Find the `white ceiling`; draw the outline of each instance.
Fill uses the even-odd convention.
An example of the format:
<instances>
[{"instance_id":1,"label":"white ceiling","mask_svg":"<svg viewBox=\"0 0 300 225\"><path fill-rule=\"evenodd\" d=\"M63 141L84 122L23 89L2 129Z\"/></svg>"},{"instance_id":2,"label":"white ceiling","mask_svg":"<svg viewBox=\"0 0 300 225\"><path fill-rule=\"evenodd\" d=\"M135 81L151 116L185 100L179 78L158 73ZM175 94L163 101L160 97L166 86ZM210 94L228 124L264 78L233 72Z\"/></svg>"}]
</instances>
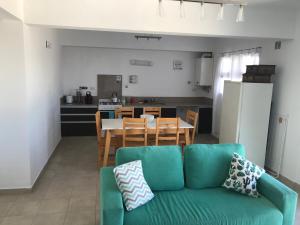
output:
<instances>
[{"instance_id":1,"label":"white ceiling","mask_svg":"<svg viewBox=\"0 0 300 225\"><path fill-rule=\"evenodd\" d=\"M276 7L280 8L282 7L290 9L300 9L300 0L247 0L248 4L252 6L261 6L272 7Z\"/></svg>"}]
</instances>

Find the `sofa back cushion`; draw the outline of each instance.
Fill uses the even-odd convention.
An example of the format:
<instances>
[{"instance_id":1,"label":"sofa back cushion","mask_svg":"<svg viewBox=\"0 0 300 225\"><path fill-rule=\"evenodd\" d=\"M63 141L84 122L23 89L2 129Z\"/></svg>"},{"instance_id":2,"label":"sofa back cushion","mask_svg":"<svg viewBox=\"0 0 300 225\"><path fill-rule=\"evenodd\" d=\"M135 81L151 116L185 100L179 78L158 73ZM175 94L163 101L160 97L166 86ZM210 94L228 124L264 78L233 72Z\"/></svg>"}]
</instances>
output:
<instances>
[{"instance_id":1,"label":"sofa back cushion","mask_svg":"<svg viewBox=\"0 0 300 225\"><path fill-rule=\"evenodd\" d=\"M141 160L145 179L150 187L152 191L177 190L184 188L183 160L182 159L181 148L178 146L146 146L144 147L132 147L122 148L117 151L116 158L116 165L120 165L126 163L137 160Z\"/></svg>"},{"instance_id":2,"label":"sofa back cushion","mask_svg":"<svg viewBox=\"0 0 300 225\"><path fill-rule=\"evenodd\" d=\"M245 156L245 151L243 146L239 144L215 144L211 145L201 144L194 145L190 145L185 147L184 158L184 164L186 187L191 188L197 189L215 187L219 187L223 184L226 179L229 170L232 157L234 152L235 152L242 156Z\"/></svg>"}]
</instances>

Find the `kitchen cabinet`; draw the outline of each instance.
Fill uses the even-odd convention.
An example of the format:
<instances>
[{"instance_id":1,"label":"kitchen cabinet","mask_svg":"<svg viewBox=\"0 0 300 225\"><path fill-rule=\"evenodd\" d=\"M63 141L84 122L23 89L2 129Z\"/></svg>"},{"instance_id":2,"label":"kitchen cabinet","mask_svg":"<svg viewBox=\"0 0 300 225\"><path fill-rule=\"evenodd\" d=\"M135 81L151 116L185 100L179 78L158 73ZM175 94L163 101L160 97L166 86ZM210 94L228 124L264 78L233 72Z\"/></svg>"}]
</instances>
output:
<instances>
[{"instance_id":1,"label":"kitchen cabinet","mask_svg":"<svg viewBox=\"0 0 300 225\"><path fill-rule=\"evenodd\" d=\"M175 118L176 116L176 108L162 107L161 110L161 117L170 118ZM143 113L143 107L135 107L134 112L134 117L136 118L140 118L140 115L144 114Z\"/></svg>"},{"instance_id":2,"label":"kitchen cabinet","mask_svg":"<svg viewBox=\"0 0 300 225\"><path fill-rule=\"evenodd\" d=\"M201 108L200 106L199 110L198 129L198 133L203 134L211 134L212 130L212 108Z\"/></svg>"},{"instance_id":3,"label":"kitchen cabinet","mask_svg":"<svg viewBox=\"0 0 300 225\"><path fill-rule=\"evenodd\" d=\"M73 106L75 107L61 107L61 133L62 137L69 136L96 136L96 133L95 114L98 110L97 106L84 108L83 106L79 107Z\"/></svg>"},{"instance_id":4,"label":"kitchen cabinet","mask_svg":"<svg viewBox=\"0 0 300 225\"><path fill-rule=\"evenodd\" d=\"M161 111L161 116L165 118L176 118L177 114L176 113L176 107L172 108L163 108L162 106Z\"/></svg>"},{"instance_id":5,"label":"kitchen cabinet","mask_svg":"<svg viewBox=\"0 0 300 225\"><path fill-rule=\"evenodd\" d=\"M140 118L140 115L144 114L143 113L143 108L134 108L134 117L136 118Z\"/></svg>"},{"instance_id":6,"label":"kitchen cabinet","mask_svg":"<svg viewBox=\"0 0 300 225\"><path fill-rule=\"evenodd\" d=\"M201 86L212 86L213 84L213 58L207 58L201 57L203 58L197 58L196 61L196 81L196 85Z\"/></svg>"}]
</instances>

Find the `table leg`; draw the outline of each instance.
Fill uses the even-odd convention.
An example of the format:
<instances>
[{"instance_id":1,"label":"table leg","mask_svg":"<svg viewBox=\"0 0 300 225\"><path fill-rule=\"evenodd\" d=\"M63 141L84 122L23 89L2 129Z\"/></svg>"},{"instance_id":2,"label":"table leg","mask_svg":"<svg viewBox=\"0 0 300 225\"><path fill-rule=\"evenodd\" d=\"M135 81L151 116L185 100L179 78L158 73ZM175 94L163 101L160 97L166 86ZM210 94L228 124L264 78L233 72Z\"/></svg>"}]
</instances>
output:
<instances>
[{"instance_id":1,"label":"table leg","mask_svg":"<svg viewBox=\"0 0 300 225\"><path fill-rule=\"evenodd\" d=\"M188 145L190 144L189 131L189 129L187 128L184 129L185 137L185 144Z\"/></svg>"},{"instance_id":2,"label":"table leg","mask_svg":"<svg viewBox=\"0 0 300 225\"><path fill-rule=\"evenodd\" d=\"M107 166L109 152L110 150L111 137L111 133L110 130L107 130L106 133L106 139L105 146L104 157L103 166Z\"/></svg>"}]
</instances>

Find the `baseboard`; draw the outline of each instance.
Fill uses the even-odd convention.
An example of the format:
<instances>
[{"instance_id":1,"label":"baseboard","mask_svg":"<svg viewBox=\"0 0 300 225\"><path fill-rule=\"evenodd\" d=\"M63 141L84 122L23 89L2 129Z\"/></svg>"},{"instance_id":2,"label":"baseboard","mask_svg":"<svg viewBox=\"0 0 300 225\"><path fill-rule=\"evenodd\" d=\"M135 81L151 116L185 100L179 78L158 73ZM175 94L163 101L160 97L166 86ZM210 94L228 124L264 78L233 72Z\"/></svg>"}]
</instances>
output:
<instances>
[{"instance_id":1,"label":"baseboard","mask_svg":"<svg viewBox=\"0 0 300 225\"><path fill-rule=\"evenodd\" d=\"M45 172L48 167L49 162L53 157L54 156L56 151L57 151L58 147L61 142L62 138L60 138L60 139L53 151L48 159L46 163L42 169L39 174L36 178L31 187L26 188L8 189L0 189L0 194L21 194L28 193L32 192L32 191L39 180Z\"/></svg>"},{"instance_id":2,"label":"baseboard","mask_svg":"<svg viewBox=\"0 0 300 225\"><path fill-rule=\"evenodd\" d=\"M55 147L47 161L37 177L36 178L32 185L31 190L34 189L35 186L43 175L47 169L49 164L49 162L54 156L57 150L59 145L61 142L62 138L60 138L60 139Z\"/></svg>"}]
</instances>

